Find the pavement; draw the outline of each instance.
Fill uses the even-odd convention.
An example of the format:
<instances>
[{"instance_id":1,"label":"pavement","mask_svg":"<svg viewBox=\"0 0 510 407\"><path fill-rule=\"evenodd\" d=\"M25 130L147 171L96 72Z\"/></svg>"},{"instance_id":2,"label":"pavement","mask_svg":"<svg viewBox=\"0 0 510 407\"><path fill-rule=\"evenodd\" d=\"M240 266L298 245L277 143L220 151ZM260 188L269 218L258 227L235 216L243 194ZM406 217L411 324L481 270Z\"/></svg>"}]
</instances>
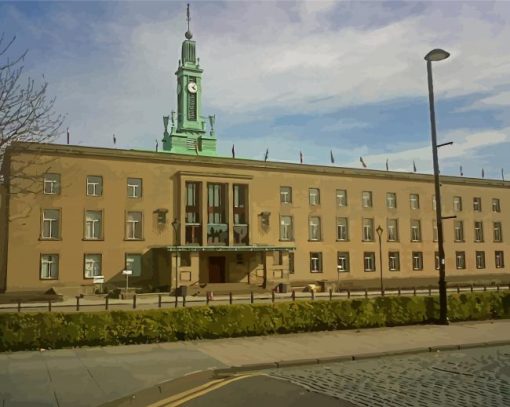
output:
<instances>
[{"instance_id":1,"label":"pavement","mask_svg":"<svg viewBox=\"0 0 510 407\"><path fill-rule=\"evenodd\" d=\"M3 407L14 406L145 406L165 398L233 375L256 370L379 358L384 356L510 344L510 320L456 323L447 326L435 325L423 325L281 335L205 340L156 344L81 348L24 352L0 353L0 403Z\"/></svg>"}]
</instances>

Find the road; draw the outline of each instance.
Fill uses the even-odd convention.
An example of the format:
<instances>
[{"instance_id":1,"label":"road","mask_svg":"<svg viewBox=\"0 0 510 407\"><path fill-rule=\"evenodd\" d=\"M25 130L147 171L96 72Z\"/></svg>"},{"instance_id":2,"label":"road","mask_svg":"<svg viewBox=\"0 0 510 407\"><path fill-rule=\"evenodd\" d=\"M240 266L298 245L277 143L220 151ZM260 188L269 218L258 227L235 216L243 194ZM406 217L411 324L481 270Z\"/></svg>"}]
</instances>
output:
<instances>
[{"instance_id":1,"label":"road","mask_svg":"<svg viewBox=\"0 0 510 407\"><path fill-rule=\"evenodd\" d=\"M457 351L387 357L332 364L269 370L264 372L267 376L254 377L237 381L201 396L182 405L188 407L205 407L221 405L266 406L303 406L308 405L333 406L372 406L376 407L425 406L435 407L440 406L510 406L510 345L499 347L479 348Z\"/></svg>"}]
</instances>

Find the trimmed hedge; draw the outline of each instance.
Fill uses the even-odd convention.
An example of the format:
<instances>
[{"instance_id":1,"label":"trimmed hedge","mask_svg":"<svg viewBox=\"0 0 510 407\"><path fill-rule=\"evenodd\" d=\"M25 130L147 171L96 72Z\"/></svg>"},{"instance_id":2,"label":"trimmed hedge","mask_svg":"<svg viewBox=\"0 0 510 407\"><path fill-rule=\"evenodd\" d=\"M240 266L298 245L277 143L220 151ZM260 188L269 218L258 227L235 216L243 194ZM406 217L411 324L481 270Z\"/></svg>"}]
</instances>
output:
<instances>
[{"instance_id":1,"label":"trimmed hedge","mask_svg":"<svg viewBox=\"0 0 510 407\"><path fill-rule=\"evenodd\" d=\"M96 346L164 342L193 339L235 337L287 333L403 325L434 322L439 316L439 297L384 297L335 301L315 301L289 302L266 305L231 305L208 307L196 307L161 310L81 312L73 313L0 313L0 351L30 350L42 348L57 348L79 346ZM450 295L448 303L449 319L453 321L478 320L510 317L510 292L467 293Z\"/></svg>"}]
</instances>

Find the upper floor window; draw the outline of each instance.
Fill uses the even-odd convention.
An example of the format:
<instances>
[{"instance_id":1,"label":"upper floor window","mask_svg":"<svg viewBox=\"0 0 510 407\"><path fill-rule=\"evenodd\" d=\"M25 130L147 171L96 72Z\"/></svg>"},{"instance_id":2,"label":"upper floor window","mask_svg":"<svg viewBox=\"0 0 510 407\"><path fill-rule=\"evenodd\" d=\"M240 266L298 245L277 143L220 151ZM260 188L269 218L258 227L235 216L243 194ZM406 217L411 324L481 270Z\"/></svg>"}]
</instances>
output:
<instances>
[{"instance_id":1,"label":"upper floor window","mask_svg":"<svg viewBox=\"0 0 510 407\"><path fill-rule=\"evenodd\" d=\"M281 216L280 219L280 240L290 241L293 240L293 220L292 216Z\"/></svg>"},{"instance_id":2,"label":"upper floor window","mask_svg":"<svg viewBox=\"0 0 510 407\"><path fill-rule=\"evenodd\" d=\"M101 176L87 176L86 180L87 182L87 195L90 196L102 196L103 188L103 180Z\"/></svg>"},{"instance_id":3,"label":"upper floor window","mask_svg":"<svg viewBox=\"0 0 510 407\"><path fill-rule=\"evenodd\" d=\"M127 183L127 196L130 198L141 198L142 196L142 179L138 178L128 178Z\"/></svg>"},{"instance_id":4,"label":"upper floor window","mask_svg":"<svg viewBox=\"0 0 510 407\"><path fill-rule=\"evenodd\" d=\"M48 173L44 175L43 186L43 193L46 194L53 194L55 195L60 193L60 174L50 173Z\"/></svg>"},{"instance_id":5,"label":"upper floor window","mask_svg":"<svg viewBox=\"0 0 510 407\"><path fill-rule=\"evenodd\" d=\"M102 254L85 254L84 259L84 278L92 278L96 276L101 276L102 268Z\"/></svg>"},{"instance_id":6,"label":"upper floor window","mask_svg":"<svg viewBox=\"0 0 510 407\"><path fill-rule=\"evenodd\" d=\"M40 279L54 279L54 280L58 279L59 263L59 254L42 254L40 260L41 261L40 266Z\"/></svg>"},{"instance_id":7,"label":"upper floor window","mask_svg":"<svg viewBox=\"0 0 510 407\"><path fill-rule=\"evenodd\" d=\"M460 242L464 241L463 225L463 221L454 221L454 239L456 242Z\"/></svg>"},{"instance_id":8,"label":"upper floor window","mask_svg":"<svg viewBox=\"0 0 510 407\"><path fill-rule=\"evenodd\" d=\"M60 239L60 209L44 209L42 212L42 228L41 239Z\"/></svg>"},{"instance_id":9,"label":"upper floor window","mask_svg":"<svg viewBox=\"0 0 510 407\"><path fill-rule=\"evenodd\" d=\"M348 218L344 217L337 217L337 240L343 241L347 241L349 239L348 228Z\"/></svg>"},{"instance_id":10,"label":"upper floor window","mask_svg":"<svg viewBox=\"0 0 510 407\"><path fill-rule=\"evenodd\" d=\"M369 208L373 206L372 197L372 192L370 191L363 191L362 194L362 207L367 208Z\"/></svg>"},{"instance_id":11,"label":"upper floor window","mask_svg":"<svg viewBox=\"0 0 510 407\"><path fill-rule=\"evenodd\" d=\"M419 194L410 194L410 205L411 209L419 209Z\"/></svg>"},{"instance_id":12,"label":"upper floor window","mask_svg":"<svg viewBox=\"0 0 510 407\"><path fill-rule=\"evenodd\" d=\"M338 252L337 255L337 272L349 272L350 270L349 252Z\"/></svg>"},{"instance_id":13,"label":"upper floor window","mask_svg":"<svg viewBox=\"0 0 510 407\"><path fill-rule=\"evenodd\" d=\"M423 270L423 253L421 252L412 252L412 264L413 270Z\"/></svg>"},{"instance_id":14,"label":"upper floor window","mask_svg":"<svg viewBox=\"0 0 510 407\"><path fill-rule=\"evenodd\" d=\"M343 189L337 189L336 192L337 206L342 207L346 207L348 204L347 195L347 191Z\"/></svg>"},{"instance_id":15,"label":"upper floor window","mask_svg":"<svg viewBox=\"0 0 510 407\"><path fill-rule=\"evenodd\" d=\"M482 208L481 199L481 197L474 197L473 200L473 210L477 212L481 212Z\"/></svg>"},{"instance_id":16,"label":"upper floor window","mask_svg":"<svg viewBox=\"0 0 510 407\"><path fill-rule=\"evenodd\" d=\"M388 254L388 262L389 270L392 271L400 271L400 259L399 252L397 251L390 251Z\"/></svg>"},{"instance_id":17,"label":"upper floor window","mask_svg":"<svg viewBox=\"0 0 510 407\"><path fill-rule=\"evenodd\" d=\"M375 265L375 253L373 252L364 252L364 271L367 272L372 272L376 270Z\"/></svg>"},{"instance_id":18,"label":"upper floor window","mask_svg":"<svg viewBox=\"0 0 510 407\"><path fill-rule=\"evenodd\" d=\"M501 242L503 241L502 232L502 223L500 222L495 222L493 223L494 233L494 242Z\"/></svg>"},{"instance_id":19,"label":"upper floor window","mask_svg":"<svg viewBox=\"0 0 510 407\"><path fill-rule=\"evenodd\" d=\"M281 186L280 189L280 202L283 203L292 203L292 187L286 186Z\"/></svg>"},{"instance_id":20,"label":"upper floor window","mask_svg":"<svg viewBox=\"0 0 510 407\"><path fill-rule=\"evenodd\" d=\"M309 218L309 240L316 241L321 240L321 226L320 217L313 216Z\"/></svg>"},{"instance_id":21,"label":"upper floor window","mask_svg":"<svg viewBox=\"0 0 510 407\"><path fill-rule=\"evenodd\" d=\"M247 209L248 195L248 186L241 184L233 184L233 209L234 225L247 225L248 223Z\"/></svg>"},{"instance_id":22,"label":"upper floor window","mask_svg":"<svg viewBox=\"0 0 510 407\"><path fill-rule=\"evenodd\" d=\"M459 269L465 269L466 267L465 256L465 252L463 251L457 251L456 254L456 268Z\"/></svg>"},{"instance_id":23,"label":"upper floor window","mask_svg":"<svg viewBox=\"0 0 510 407\"><path fill-rule=\"evenodd\" d=\"M226 184L208 184L208 224L225 224L229 221L227 220L226 195Z\"/></svg>"},{"instance_id":24,"label":"upper floor window","mask_svg":"<svg viewBox=\"0 0 510 407\"><path fill-rule=\"evenodd\" d=\"M495 212L500 212L501 210L500 203L500 199L496 198L493 198L492 201L492 211Z\"/></svg>"},{"instance_id":25,"label":"upper floor window","mask_svg":"<svg viewBox=\"0 0 510 407\"><path fill-rule=\"evenodd\" d=\"M398 241L399 239L398 226L398 219L388 219L387 222L387 237L388 241Z\"/></svg>"},{"instance_id":26,"label":"upper floor window","mask_svg":"<svg viewBox=\"0 0 510 407\"><path fill-rule=\"evenodd\" d=\"M502 251L495 251L495 264L496 268L504 268L504 252Z\"/></svg>"},{"instance_id":27,"label":"upper floor window","mask_svg":"<svg viewBox=\"0 0 510 407\"><path fill-rule=\"evenodd\" d=\"M413 220L415 219L411 220L411 240L412 242L416 242L421 241L421 224L420 220Z\"/></svg>"},{"instance_id":28,"label":"upper floor window","mask_svg":"<svg viewBox=\"0 0 510 407\"><path fill-rule=\"evenodd\" d=\"M142 212L127 212L126 221L126 240L141 240L143 236Z\"/></svg>"},{"instance_id":29,"label":"upper floor window","mask_svg":"<svg viewBox=\"0 0 510 407\"><path fill-rule=\"evenodd\" d=\"M387 208L392 209L396 208L397 206L397 198L396 193L392 192L388 192L386 195L386 204Z\"/></svg>"},{"instance_id":30,"label":"upper floor window","mask_svg":"<svg viewBox=\"0 0 510 407\"><path fill-rule=\"evenodd\" d=\"M484 238L483 237L483 225L482 221L475 221L474 224L474 241L477 242L483 242Z\"/></svg>"},{"instance_id":31,"label":"upper floor window","mask_svg":"<svg viewBox=\"0 0 510 407\"><path fill-rule=\"evenodd\" d=\"M102 211L85 211L85 234L84 238L92 240L102 239Z\"/></svg>"},{"instance_id":32,"label":"upper floor window","mask_svg":"<svg viewBox=\"0 0 510 407\"><path fill-rule=\"evenodd\" d=\"M131 270L134 277L141 276L142 270L142 255L140 254L126 254L125 257L125 264L126 270ZM182 263L181 261L181 265L183 265Z\"/></svg>"},{"instance_id":33,"label":"upper floor window","mask_svg":"<svg viewBox=\"0 0 510 407\"><path fill-rule=\"evenodd\" d=\"M310 255L310 272L315 273L321 273L322 271L322 253L320 252L311 252Z\"/></svg>"},{"instance_id":34,"label":"upper floor window","mask_svg":"<svg viewBox=\"0 0 510 407\"><path fill-rule=\"evenodd\" d=\"M317 188L310 188L309 191L309 201L310 205L319 205L320 203L320 190Z\"/></svg>"},{"instance_id":35,"label":"upper floor window","mask_svg":"<svg viewBox=\"0 0 510 407\"><path fill-rule=\"evenodd\" d=\"M200 188L201 184L198 182L186 182L186 216L185 220L187 224L200 224L200 217L201 213L200 208Z\"/></svg>"},{"instance_id":36,"label":"upper floor window","mask_svg":"<svg viewBox=\"0 0 510 407\"><path fill-rule=\"evenodd\" d=\"M485 252L483 251L476 251L475 259L476 261L476 268L479 269L485 269Z\"/></svg>"},{"instance_id":37,"label":"upper floor window","mask_svg":"<svg viewBox=\"0 0 510 407\"><path fill-rule=\"evenodd\" d=\"M374 239L374 220L371 218L363 218L362 241L373 241Z\"/></svg>"},{"instance_id":38,"label":"upper floor window","mask_svg":"<svg viewBox=\"0 0 510 407\"><path fill-rule=\"evenodd\" d=\"M454 196L453 201L453 210L457 212L463 211L462 210L462 198L459 196Z\"/></svg>"}]
</instances>

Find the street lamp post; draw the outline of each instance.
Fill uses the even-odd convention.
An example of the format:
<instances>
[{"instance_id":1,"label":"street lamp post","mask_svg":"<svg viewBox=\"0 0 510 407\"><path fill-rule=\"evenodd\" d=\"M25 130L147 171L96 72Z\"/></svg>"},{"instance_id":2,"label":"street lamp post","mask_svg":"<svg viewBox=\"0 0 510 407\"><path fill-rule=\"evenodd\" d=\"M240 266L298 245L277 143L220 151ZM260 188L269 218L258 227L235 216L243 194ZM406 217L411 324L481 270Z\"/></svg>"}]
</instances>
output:
<instances>
[{"instance_id":1,"label":"street lamp post","mask_svg":"<svg viewBox=\"0 0 510 407\"><path fill-rule=\"evenodd\" d=\"M449 52L439 49L434 49L428 53L425 57L427 64L428 85L429 95L430 117L434 176L436 205L436 216L439 259L439 286L440 308L440 313L439 324L448 324L447 309L447 297L445 271L445 256L443 242L442 214L441 209L440 183L439 178L438 147L437 142L434 103L432 69L432 62L444 60L450 56Z\"/></svg>"},{"instance_id":2,"label":"street lamp post","mask_svg":"<svg viewBox=\"0 0 510 407\"><path fill-rule=\"evenodd\" d=\"M175 234L174 245L176 247L178 243L178 233L180 225L180 221L176 218L175 217L173 223L172 221L172 226ZM175 295L177 296L178 275L178 253L176 248L175 253L175 260L176 258L175 265Z\"/></svg>"},{"instance_id":3,"label":"street lamp post","mask_svg":"<svg viewBox=\"0 0 510 407\"><path fill-rule=\"evenodd\" d=\"M380 283L381 295L384 296L383 276L382 255L382 238L383 228L379 225L376 230L379 240L379 253L380 273Z\"/></svg>"}]
</instances>

